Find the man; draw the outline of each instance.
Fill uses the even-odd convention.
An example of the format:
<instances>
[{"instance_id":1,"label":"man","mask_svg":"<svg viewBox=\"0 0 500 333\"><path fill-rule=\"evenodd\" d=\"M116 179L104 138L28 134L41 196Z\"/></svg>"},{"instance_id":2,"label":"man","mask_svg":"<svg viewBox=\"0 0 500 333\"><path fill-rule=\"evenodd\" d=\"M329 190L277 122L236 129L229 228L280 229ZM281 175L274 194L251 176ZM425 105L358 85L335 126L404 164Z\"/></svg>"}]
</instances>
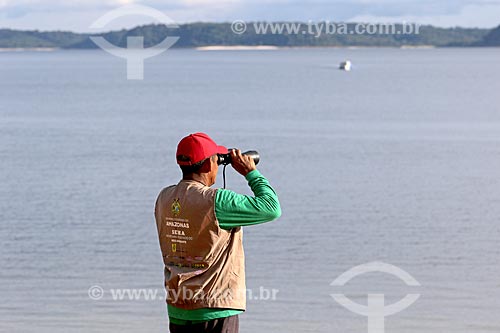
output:
<instances>
[{"instance_id":1,"label":"man","mask_svg":"<svg viewBox=\"0 0 500 333\"><path fill-rule=\"evenodd\" d=\"M161 191L156 202L155 215L162 254L165 267L165 281L170 333L181 332L238 332L239 326L238 314L242 313L246 306L246 296L244 258L241 227L268 222L281 216L281 208L276 194L265 177L258 171L252 158L241 154L239 150L230 150L231 166L246 179L255 196L241 195L229 190L210 188L216 181L218 166L218 154L228 154L227 148L218 145L205 133L196 133L183 138L178 144L176 156L183 175L182 179L178 184L166 188Z\"/></svg>"}]
</instances>

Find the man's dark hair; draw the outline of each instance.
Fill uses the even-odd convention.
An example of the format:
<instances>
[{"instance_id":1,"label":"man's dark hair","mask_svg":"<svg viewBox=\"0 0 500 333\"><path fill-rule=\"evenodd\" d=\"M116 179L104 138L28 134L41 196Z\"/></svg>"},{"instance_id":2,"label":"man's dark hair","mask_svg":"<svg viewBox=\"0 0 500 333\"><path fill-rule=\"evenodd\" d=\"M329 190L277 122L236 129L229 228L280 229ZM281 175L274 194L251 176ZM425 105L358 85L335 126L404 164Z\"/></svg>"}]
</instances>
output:
<instances>
[{"instance_id":1,"label":"man's dark hair","mask_svg":"<svg viewBox=\"0 0 500 333\"><path fill-rule=\"evenodd\" d=\"M207 158L194 164L190 165L179 165L182 171L183 175L191 174L195 173L199 173L204 163L209 160L213 158L217 158L217 154ZM182 155L180 155L176 157L180 160L181 160L185 157L187 161L189 158Z\"/></svg>"},{"instance_id":2,"label":"man's dark hair","mask_svg":"<svg viewBox=\"0 0 500 333\"><path fill-rule=\"evenodd\" d=\"M200 170L207 159L205 159L192 165L180 165L180 167L182 171L183 174L188 174L199 173Z\"/></svg>"},{"instance_id":3,"label":"man's dark hair","mask_svg":"<svg viewBox=\"0 0 500 333\"><path fill-rule=\"evenodd\" d=\"M183 175L191 174L195 173L199 173L204 163L209 160L215 158L217 158L217 155L213 155L213 156L207 158L203 160L192 165L180 165Z\"/></svg>"}]
</instances>

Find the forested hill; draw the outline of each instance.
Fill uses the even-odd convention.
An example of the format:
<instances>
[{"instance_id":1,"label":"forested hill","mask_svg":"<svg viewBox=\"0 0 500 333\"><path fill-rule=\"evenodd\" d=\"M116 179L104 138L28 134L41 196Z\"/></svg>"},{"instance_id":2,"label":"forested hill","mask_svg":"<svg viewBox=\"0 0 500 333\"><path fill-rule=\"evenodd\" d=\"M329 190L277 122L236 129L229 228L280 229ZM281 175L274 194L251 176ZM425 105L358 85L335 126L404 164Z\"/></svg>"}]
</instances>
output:
<instances>
[{"instance_id":1,"label":"forested hill","mask_svg":"<svg viewBox=\"0 0 500 333\"><path fill-rule=\"evenodd\" d=\"M488 33L479 44L482 46L496 46L496 47L500 46L500 26L499 26Z\"/></svg>"},{"instance_id":2,"label":"forested hill","mask_svg":"<svg viewBox=\"0 0 500 333\"><path fill-rule=\"evenodd\" d=\"M241 34L237 34L232 31L230 23L191 23L181 25L177 28L171 30L164 25L146 25L127 30L113 31L107 33L99 34L115 45L124 47L128 36L144 36L145 46L149 47L158 43L168 36L180 36L179 41L172 47L183 48L217 45L246 45L250 46L263 45L272 45L282 47L345 46L389 47L412 46L460 47L479 46L500 46L500 26L495 29L459 28L441 28L430 26L421 26L418 34L333 34L324 33L320 35L307 33L287 33L285 29L284 33L256 33L252 22L247 25L247 30ZM47 32L0 29L0 48L51 48L74 49L90 49L98 47L88 38L94 34L55 31ZM348 24L349 29L353 28L355 24Z\"/></svg>"}]
</instances>

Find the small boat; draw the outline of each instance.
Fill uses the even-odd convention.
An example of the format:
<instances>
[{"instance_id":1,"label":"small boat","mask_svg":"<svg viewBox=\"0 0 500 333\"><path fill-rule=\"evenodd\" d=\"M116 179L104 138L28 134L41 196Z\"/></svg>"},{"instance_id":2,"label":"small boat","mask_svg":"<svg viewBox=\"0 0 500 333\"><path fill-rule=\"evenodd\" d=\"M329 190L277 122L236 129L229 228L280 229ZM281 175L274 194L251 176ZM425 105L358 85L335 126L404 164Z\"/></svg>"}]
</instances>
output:
<instances>
[{"instance_id":1,"label":"small boat","mask_svg":"<svg viewBox=\"0 0 500 333\"><path fill-rule=\"evenodd\" d=\"M346 71L350 71L352 66L351 61L347 60L342 62L341 62L339 66L339 69L342 70Z\"/></svg>"}]
</instances>

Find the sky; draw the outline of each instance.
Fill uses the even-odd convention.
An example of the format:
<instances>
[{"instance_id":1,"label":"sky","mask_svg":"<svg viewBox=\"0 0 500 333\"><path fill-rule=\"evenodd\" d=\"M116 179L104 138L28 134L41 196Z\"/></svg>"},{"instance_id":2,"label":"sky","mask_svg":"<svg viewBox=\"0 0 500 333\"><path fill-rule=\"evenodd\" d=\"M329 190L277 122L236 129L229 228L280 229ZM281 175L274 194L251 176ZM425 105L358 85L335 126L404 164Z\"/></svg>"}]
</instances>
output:
<instances>
[{"instance_id":1,"label":"sky","mask_svg":"<svg viewBox=\"0 0 500 333\"><path fill-rule=\"evenodd\" d=\"M77 32L86 32L95 31L89 28L94 21L111 10L130 4L140 4L159 10L176 23L201 22L231 22L235 20L254 21L312 21L390 23L410 22L445 27L469 27L492 28L500 25L500 0L290 0L82 0L0 0L0 28L31 30L67 30ZM144 16L133 15L117 19L101 30L112 30L156 22L154 18Z\"/></svg>"}]
</instances>

